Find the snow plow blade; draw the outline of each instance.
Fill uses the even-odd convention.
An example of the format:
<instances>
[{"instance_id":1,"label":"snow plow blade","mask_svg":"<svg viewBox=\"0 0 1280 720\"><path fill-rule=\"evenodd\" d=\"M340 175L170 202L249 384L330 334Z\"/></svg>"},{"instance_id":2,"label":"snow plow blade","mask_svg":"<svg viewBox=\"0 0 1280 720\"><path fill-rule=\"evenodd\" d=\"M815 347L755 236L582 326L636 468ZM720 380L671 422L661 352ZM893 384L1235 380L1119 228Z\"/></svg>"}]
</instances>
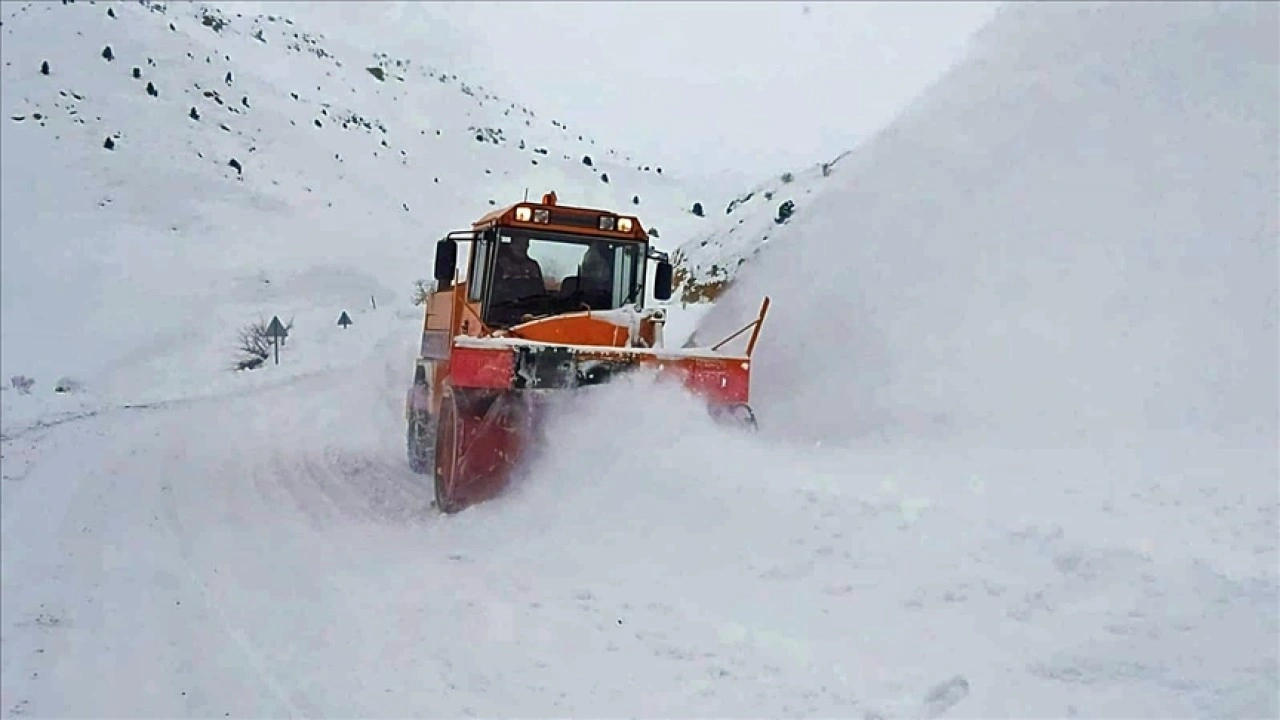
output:
<instances>
[{"instance_id":1,"label":"snow plow blade","mask_svg":"<svg viewBox=\"0 0 1280 720\"><path fill-rule=\"evenodd\" d=\"M704 349L683 351L555 345L518 340L457 337L450 359L450 375L453 386L499 390L531 390L568 389L601 384L620 374L643 368L656 370L659 374L679 379L689 389L714 404L746 402L749 388L749 359L712 353Z\"/></svg>"},{"instance_id":2,"label":"snow plow blade","mask_svg":"<svg viewBox=\"0 0 1280 720\"><path fill-rule=\"evenodd\" d=\"M443 399L436 452L436 504L443 512L453 512L499 495L509 482L512 471L536 429L546 400L565 391L602 385L624 374L646 369L676 380L707 403L713 418L753 428L756 420L748 404L750 361L746 356L717 355L704 349L684 351L556 345L506 339L457 337L449 356L451 392Z\"/></svg>"}]
</instances>

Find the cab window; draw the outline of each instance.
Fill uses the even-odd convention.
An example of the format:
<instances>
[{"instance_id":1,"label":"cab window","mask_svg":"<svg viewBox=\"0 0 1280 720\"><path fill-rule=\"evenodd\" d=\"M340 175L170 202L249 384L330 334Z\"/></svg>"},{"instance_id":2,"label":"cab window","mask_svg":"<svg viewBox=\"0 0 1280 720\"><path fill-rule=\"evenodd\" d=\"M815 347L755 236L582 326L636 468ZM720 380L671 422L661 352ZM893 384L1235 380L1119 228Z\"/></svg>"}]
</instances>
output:
<instances>
[{"instance_id":1,"label":"cab window","mask_svg":"<svg viewBox=\"0 0 1280 720\"><path fill-rule=\"evenodd\" d=\"M537 317L586 310L611 310L638 299L640 279L637 275L640 244L566 236L534 236L518 233L503 232L495 249L494 268L486 322L492 325L509 326Z\"/></svg>"}]
</instances>

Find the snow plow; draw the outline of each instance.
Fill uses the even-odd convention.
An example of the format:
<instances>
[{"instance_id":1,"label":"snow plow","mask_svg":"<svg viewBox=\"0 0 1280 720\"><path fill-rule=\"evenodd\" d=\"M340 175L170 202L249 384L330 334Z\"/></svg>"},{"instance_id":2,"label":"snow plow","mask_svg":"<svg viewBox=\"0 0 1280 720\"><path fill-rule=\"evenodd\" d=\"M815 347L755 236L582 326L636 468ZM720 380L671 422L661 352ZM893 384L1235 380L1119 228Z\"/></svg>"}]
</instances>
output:
<instances>
[{"instance_id":1,"label":"snow plow","mask_svg":"<svg viewBox=\"0 0 1280 720\"><path fill-rule=\"evenodd\" d=\"M433 473L436 509L449 514L499 495L537 430L540 410L559 393L605 383L623 373L644 369L675 378L705 402L716 419L754 430L757 421L749 404L750 359L770 302L766 296L757 317L712 348L663 348L664 309L644 307L649 261L654 261L653 297L660 302L671 298L673 269L666 254L650 247L648 234L637 218L596 209L559 205L553 191L537 202L520 202L484 215L469 230L450 232L436 243L434 286L426 296L421 343L406 404L408 462L414 473ZM720 353L720 347L751 330L744 353ZM458 276L458 243L470 243L465 271Z\"/></svg>"}]
</instances>

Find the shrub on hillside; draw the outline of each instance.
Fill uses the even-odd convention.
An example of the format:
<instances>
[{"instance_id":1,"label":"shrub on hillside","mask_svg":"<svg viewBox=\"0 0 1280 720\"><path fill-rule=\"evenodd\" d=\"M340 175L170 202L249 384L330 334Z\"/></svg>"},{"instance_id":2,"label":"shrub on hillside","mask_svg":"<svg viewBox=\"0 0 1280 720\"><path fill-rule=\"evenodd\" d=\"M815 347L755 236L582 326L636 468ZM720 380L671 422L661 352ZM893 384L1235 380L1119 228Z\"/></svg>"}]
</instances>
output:
<instances>
[{"instance_id":1,"label":"shrub on hillside","mask_svg":"<svg viewBox=\"0 0 1280 720\"><path fill-rule=\"evenodd\" d=\"M423 279L416 279L414 285L414 289L412 295L412 301L415 306L420 306L424 304L431 293L434 289L434 282L430 283Z\"/></svg>"},{"instance_id":2,"label":"shrub on hillside","mask_svg":"<svg viewBox=\"0 0 1280 720\"><path fill-rule=\"evenodd\" d=\"M778 208L775 220L775 224L783 224L793 216L795 207L793 200L786 200Z\"/></svg>"},{"instance_id":3,"label":"shrub on hillside","mask_svg":"<svg viewBox=\"0 0 1280 720\"><path fill-rule=\"evenodd\" d=\"M268 330L270 322L259 318L257 322L249 324L241 329L237 337L237 349L240 354L235 366L237 370L247 370L259 368L266 360L272 356L273 349L273 339ZM282 347L294 323L292 318L284 326L286 336L280 340Z\"/></svg>"}]
</instances>

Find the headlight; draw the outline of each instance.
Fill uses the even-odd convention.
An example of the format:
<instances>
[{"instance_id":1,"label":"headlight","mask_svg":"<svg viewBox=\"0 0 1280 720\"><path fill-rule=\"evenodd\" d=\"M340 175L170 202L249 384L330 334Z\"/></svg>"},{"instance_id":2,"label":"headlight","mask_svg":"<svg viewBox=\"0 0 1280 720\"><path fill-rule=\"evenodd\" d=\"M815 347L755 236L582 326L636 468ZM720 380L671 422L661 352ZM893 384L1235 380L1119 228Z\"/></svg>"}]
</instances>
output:
<instances>
[{"instance_id":1,"label":"headlight","mask_svg":"<svg viewBox=\"0 0 1280 720\"><path fill-rule=\"evenodd\" d=\"M615 225L615 218L611 216L600 216L598 226L602 230L613 230Z\"/></svg>"},{"instance_id":2,"label":"headlight","mask_svg":"<svg viewBox=\"0 0 1280 720\"><path fill-rule=\"evenodd\" d=\"M631 218L624 217L617 220L617 230L621 232L628 233L632 231L633 222Z\"/></svg>"},{"instance_id":3,"label":"headlight","mask_svg":"<svg viewBox=\"0 0 1280 720\"><path fill-rule=\"evenodd\" d=\"M549 210L544 208L545 209L536 209L533 213L533 222L546 224L549 223Z\"/></svg>"},{"instance_id":4,"label":"headlight","mask_svg":"<svg viewBox=\"0 0 1280 720\"><path fill-rule=\"evenodd\" d=\"M532 209L526 206L516 207L515 216L516 221L523 222L529 222L532 216Z\"/></svg>"}]
</instances>

